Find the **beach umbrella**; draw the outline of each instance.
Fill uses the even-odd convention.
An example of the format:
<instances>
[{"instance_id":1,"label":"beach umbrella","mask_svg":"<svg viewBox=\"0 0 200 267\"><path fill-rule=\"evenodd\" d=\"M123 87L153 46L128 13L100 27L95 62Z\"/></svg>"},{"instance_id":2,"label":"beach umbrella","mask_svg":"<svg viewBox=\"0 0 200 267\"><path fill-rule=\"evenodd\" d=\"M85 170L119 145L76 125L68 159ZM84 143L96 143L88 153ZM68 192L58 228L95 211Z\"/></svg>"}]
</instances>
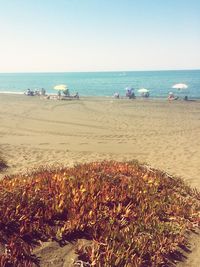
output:
<instances>
[{"instance_id":1,"label":"beach umbrella","mask_svg":"<svg viewBox=\"0 0 200 267\"><path fill-rule=\"evenodd\" d=\"M187 85L183 83L178 83L180 84L176 84L171 87L176 89L180 90L189 88L188 87Z\"/></svg>"},{"instance_id":2,"label":"beach umbrella","mask_svg":"<svg viewBox=\"0 0 200 267\"><path fill-rule=\"evenodd\" d=\"M142 88L137 91L141 94L142 97L149 97L149 90L145 88Z\"/></svg>"},{"instance_id":3,"label":"beach umbrella","mask_svg":"<svg viewBox=\"0 0 200 267\"><path fill-rule=\"evenodd\" d=\"M137 91L140 93L148 93L150 91L148 89L142 88Z\"/></svg>"},{"instance_id":4,"label":"beach umbrella","mask_svg":"<svg viewBox=\"0 0 200 267\"><path fill-rule=\"evenodd\" d=\"M58 84L60 85L57 85L53 88L56 90L63 91L67 89L67 85L63 84Z\"/></svg>"}]
</instances>

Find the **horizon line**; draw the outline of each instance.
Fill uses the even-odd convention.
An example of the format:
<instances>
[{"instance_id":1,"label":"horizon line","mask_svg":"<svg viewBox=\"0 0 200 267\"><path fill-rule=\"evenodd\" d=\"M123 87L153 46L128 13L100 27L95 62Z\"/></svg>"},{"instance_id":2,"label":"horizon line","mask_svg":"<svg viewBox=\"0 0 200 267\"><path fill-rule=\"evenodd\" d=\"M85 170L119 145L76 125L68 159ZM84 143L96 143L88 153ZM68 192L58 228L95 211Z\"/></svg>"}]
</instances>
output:
<instances>
[{"instance_id":1,"label":"horizon line","mask_svg":"<svg viewBox=\"0 0 200 267\"><path fill-rule=\"evenodd\" d=\"M200 68L194 68L189 69L162 69L144 70L97 70L89 71L91 70L85 71L20 71L12 72L14 71L8 72L0 72L0 74L25 74L48 73L89 73L106 72L154 72L161 71L159 72L166 71L196 71L200 70Z\"/></svg>"}]
</instances>

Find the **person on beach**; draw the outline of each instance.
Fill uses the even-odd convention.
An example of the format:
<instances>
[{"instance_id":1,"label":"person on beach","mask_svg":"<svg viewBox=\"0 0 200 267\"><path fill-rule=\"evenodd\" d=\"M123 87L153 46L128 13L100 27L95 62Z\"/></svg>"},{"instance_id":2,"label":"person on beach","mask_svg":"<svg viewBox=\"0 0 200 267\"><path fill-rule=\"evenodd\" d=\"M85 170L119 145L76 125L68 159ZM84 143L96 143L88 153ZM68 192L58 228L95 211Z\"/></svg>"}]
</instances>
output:
<instances>
[{"instance_id":1,"label":"person on beach","mask_svg":"<svg viewBox=\"0 0 200 267\"><path fill-rule=\"evenodd\" d=\"M46 94L46 90L43 88L42 87L40 95L41 94L43 96L47 95Z\"/></svg>"},{"instance_id":2,"label":"person on beach","mask_svg":"<svg viewBox=\"0 0 200 267\"><path fill-rule=\"evenodd\" d=\"M140 95L143 96L141 97L148 98L150 94L148 93L150 92L144 92Z\"/></svg>"},{"instance_id":3,"label":"person on beach","mask_svg":"<svg viewBox=\"0 0 200 267\"><path fill-rule=\"evenodd\" d=\"M28 87L26 95L27 94L29 97L31 95L31 91Z\"/></svg>"},{"instance_id":4,"label":"person on beach","mask_svg":"<svg viewBox=\"0 0 200 267\"><path fill-rule=\"evenodd\" d=\"M169 101L176 100L179 98L177 96L176 98L172 92L171 92L170 91L168 98Z\"/></svg>"},{"instance_id":5,"label":"person on beach","mask_svg":"<svg viewBox=\"0 0 200 267\"><path fill-rule=\"evenodd\" d=\"M35 96L39 96L40 94L39 90L37 89L35 89L34 94Z\"/></svg>"},{"instance_id":6,"label":"person on beach","mask_svg":"<svg viewBox=\"0 0 200 267\"><path fill-rule=\"evenodd\" d=\"M58 94L58 99L62 98L61 97L61 91L59 89Z\"/></svg>"},{"instance_id":7,"label":"person on beach","mask_svg":"<svg viewBox=\"0 0 200 267\"><path fill-rule=\"evenodd\" d=\"M134 93L133 88L128 88L126 93L126 97L128 97L130 99L134 99L135 98L135 94Z\"/></svg>"},{"instance_id":8,"label":"person on beach","mask_svg":"<svg viewBox=\"0 0 200 267\"><path fill-rule=\"evenodd\" d=\"M135 95L133 91L131 91L128 97L130 98L128 99L135 99Z\"/></svg>"},{"instance_id":9,"label":"person on beach","mask_svg":"<svg viewBox=\"0 0 200 267\"><path fill-rule=\"evenodd\" d=\"M114 95L114 99L115 98L119 99L119 93L117 91Z\"/></svg>"},{"instance_id":10,"label":"person on beach","mask_svg":"<svg viewBox=\"0 0 200 267\"><path fill-rule=\"evenodd\" d=\"M72 97L79 99L79 93L77 91L76 94Z\"/></svg>"},{"instance_id":11,"label":"person on beach","mask_svg":"<svg viewBox=\"0 0 200 267\"><path fill-rule=\"evenodd\" d=\"M25 95L30 96L34 96L34 92L28 88L26 92L25 91Z\"/></svg>"},{"instance_id":12,"label":"person on beach","mask_svg":"<svg viewBox=\"0 0 200 267\"><path fill-rule=\"evenodd\" d=\"M64 96L70 96L69 89L67 88L64 90L63 91Z\"/></svg>"}]
</instances>

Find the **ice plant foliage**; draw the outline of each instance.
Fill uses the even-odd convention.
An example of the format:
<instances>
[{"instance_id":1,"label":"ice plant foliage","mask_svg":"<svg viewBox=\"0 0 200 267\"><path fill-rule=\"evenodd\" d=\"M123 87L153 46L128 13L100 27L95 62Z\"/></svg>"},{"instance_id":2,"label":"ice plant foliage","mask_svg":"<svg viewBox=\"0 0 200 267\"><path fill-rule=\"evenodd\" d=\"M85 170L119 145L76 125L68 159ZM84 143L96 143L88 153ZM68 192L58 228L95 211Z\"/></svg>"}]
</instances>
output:
<instances>
[{"instance_id":1,"label":"ice plant foliage","mask_svg":"<svg viewBox=\"0 0 200 267\"><path fill-rule=\"evenodd\" d=\"M92 266L102 267L115 266L166 266L170 264L170 257L180 246L187 245L186 233L200 225L200 192L185 185L181 179L174 178L160 171L141 166L136 162L125 163L110 161L105 161L79 165L75 167L57 170L41 170L32 174L7 177L0 181L0 241L3 251L0 255L0 266L36 266L37 260L32 253L34 246L41 240L56 240L62 243L80 237L87 238L91 240L88 244L77 248L79 259L87 262Z\"/></svg>"}]
</instances>

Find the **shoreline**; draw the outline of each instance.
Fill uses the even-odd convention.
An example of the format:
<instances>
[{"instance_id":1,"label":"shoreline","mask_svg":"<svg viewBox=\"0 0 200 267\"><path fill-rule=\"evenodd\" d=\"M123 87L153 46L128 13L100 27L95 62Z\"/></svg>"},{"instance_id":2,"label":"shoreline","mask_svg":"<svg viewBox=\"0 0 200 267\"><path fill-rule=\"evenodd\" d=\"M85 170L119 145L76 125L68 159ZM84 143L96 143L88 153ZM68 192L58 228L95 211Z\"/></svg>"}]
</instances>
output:
<instances>
[{"instance_id":1,"label":"shoreline","mask_svg":"<svg viewBox=\"0 0 200 267\"><path fill-rule=\"evenodd\" d=\"M133 101L145 101L143 102L150 101L160 101L167 102L165 101L172 102L200 102L200 97L192 97L188 99L190 100L185 101L182 97L182 95L179 99L172 101L168 101L167 97L160 97L150 96L146 98L141 96L136 95L136 98L134 99L130 99L124 95L125 96L122 96L118 99L111 95L105 96L91 96L81 95L80 98L82 100L107 100L105 99L118 101L122 100ZM14 96L16 97L21 96L33 98L41 99L41 100L48 96L57 97L57 94L55 93L48 93L44 96L26 96L24 92L0 91L0 96ZM49 100L51 100L50 98Z\"/></svg>"}]
</instances>

